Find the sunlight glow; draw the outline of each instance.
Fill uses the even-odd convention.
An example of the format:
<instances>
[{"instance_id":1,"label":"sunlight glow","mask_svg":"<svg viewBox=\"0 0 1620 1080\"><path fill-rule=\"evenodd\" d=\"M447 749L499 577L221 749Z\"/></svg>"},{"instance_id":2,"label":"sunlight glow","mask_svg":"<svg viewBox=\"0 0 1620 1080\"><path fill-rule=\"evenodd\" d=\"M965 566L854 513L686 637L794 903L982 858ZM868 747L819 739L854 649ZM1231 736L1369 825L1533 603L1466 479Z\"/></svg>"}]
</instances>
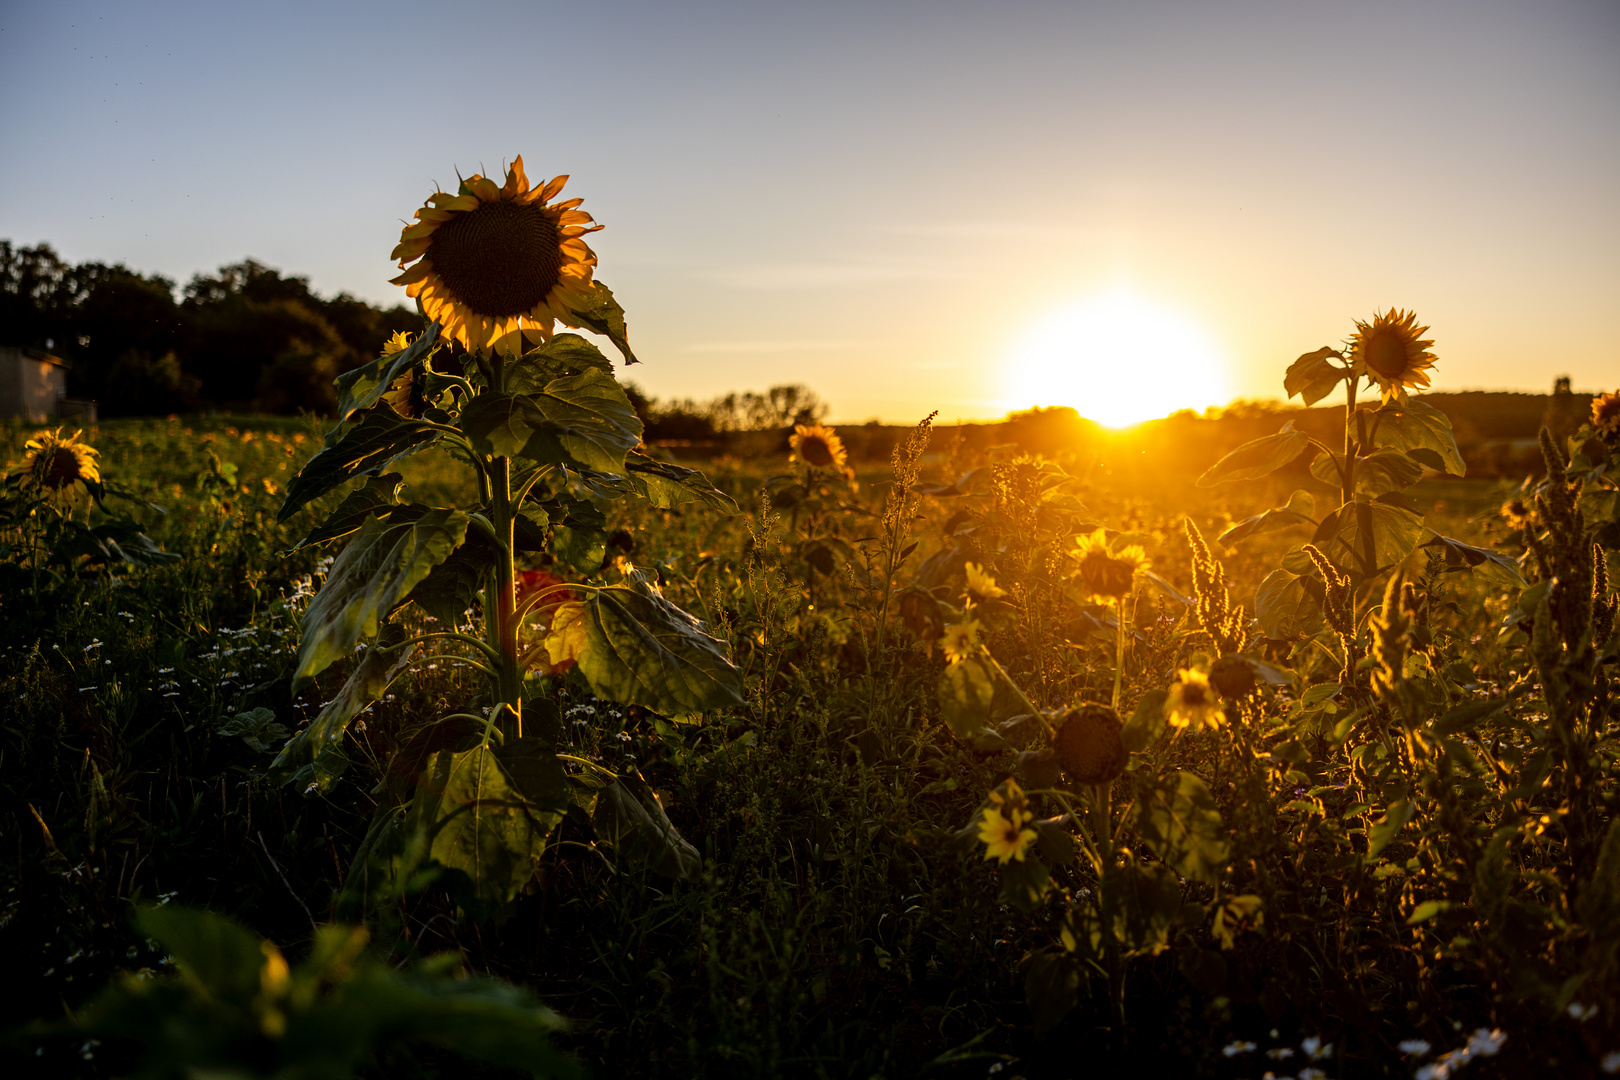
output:
<instances>
[{"instance_id":1,"label":"sunlight glow","mask_svg":"<svg viewBox=\"0 0 1620 1080\"><path fill-rule=\"evenodd\" d=\"M1121 287L1057 311L1033 325L1008 355L1008 406L1016 410L1034 405L1074 407L1085 417L1111 427L1122 427L1182 410L1227 403L1231 396L1229 368L1221 349L1200 325L1172 308Z\"/></svg>"}]
</instances>

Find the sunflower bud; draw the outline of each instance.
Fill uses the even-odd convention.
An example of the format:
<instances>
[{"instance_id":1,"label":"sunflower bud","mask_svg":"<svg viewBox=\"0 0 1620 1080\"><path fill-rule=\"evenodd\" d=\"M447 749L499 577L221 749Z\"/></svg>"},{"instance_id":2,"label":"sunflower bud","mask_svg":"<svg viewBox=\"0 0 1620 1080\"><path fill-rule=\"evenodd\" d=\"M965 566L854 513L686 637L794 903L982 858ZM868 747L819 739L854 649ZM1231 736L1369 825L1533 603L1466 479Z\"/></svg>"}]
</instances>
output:
<instances>
[{"instance_id":1,"label":"sunflower bud","mask_svg":"<svg viewBox=\"0 0 1620 1080\"><path fill-rule=\"evenodd\" d=\"M1234 655L1226 655L1216 660L1209 670L1209 681L1221 696L1231 699L1241 699L1255 690L1256 682L1253 668L1245 658Z\"/></svg>"},{"instance_id":2,"label":"sunflower bud","mask_svg":"<svg viewBox=\"0 0 1620 1080\"><path fill-rule=\"evenodd\" d=\"M1053 751L1061 767L1074 781L1084 784L1100 784L1110 782L1122 773L1128 757L1121 736L1122 726L1115 712L1102 704L1088 703L1068 713L1060 722L1053 740Z\"/></svg>"}]
</instances>

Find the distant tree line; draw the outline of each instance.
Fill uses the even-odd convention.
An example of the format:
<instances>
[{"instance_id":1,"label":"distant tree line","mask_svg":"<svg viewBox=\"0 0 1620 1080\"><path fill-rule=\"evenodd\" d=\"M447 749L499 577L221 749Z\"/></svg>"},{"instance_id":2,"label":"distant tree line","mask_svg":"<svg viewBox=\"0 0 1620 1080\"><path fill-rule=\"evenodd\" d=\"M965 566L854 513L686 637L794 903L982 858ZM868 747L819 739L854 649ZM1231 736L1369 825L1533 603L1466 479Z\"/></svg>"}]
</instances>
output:
<instances>
[{"instance_id":1,"label":"distant tree line","mask_svg":"<svg viewBox=\"0 0 1620 1080\"><path fill-rule=\"evenodd\" d=\"M783 443L795 424L815 424L824 419L831 408L814 391L801 384L778 385L762 393L754 392L730 393L702 402L689 398L660 401L646 397L635 384L627 384L626 390L646 427L646 438L653 441L706 443L746 433L780 433Z\"/></svg>"},{"instance_id":2,"label":"distant tree line","mask_svg":"<svg viewBox=\"0 0 1620 1080\"><path fill-rule=\"evenodd\" d=\"M69 361L68 393L98 400L102 416L147 415L212 408L287 414L305 410L325 413L335 406L332 378L372 358L392 331L420 328L420 316L400 304L384 310L345 293L324 299L312 291L307 277L291 276L252 260L226 266L213 275L198 274L182 289L163 275L144 274L121 264L67 263L47 244L21 248L0 240L0 344L42 348Z\"/></svg>"}]
</instances>

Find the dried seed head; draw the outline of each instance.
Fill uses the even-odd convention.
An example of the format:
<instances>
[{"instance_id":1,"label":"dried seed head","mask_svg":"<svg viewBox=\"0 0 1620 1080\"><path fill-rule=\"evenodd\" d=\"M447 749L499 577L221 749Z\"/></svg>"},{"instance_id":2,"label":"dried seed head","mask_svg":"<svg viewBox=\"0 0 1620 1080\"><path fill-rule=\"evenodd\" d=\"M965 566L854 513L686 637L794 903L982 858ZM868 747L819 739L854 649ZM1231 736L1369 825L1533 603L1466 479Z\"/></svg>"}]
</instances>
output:
<instances>
[{"instance_id":1,"label":"dried seed head","mask_svg":"<svg viewBox=\"0 0 1620 1080\"><path fill-rule=\"evenodd\" d=\"M1226 655L1216 660L1209 670L1209 681L1224 698L1239 699L1245 697L1255 689L1256 683L1254 669L1245 658L1235 655Z\"/></svg>"},{"instance_id":2,"label":"dried seed head","mask_svg":"<svg viewBox=\"0 0 1620 1080\"><path fill-rule=\"evenodd\" d=\"M1060 766L1074 781L1084 784L1102 784L1117 778L1123 771L1127 758L1121 735L1122 727L1117 715L1111 708L1100 704L1088 703L1070 711L1060 722L1053 740L1053 749Z\"/></svg>"}]
</instances>

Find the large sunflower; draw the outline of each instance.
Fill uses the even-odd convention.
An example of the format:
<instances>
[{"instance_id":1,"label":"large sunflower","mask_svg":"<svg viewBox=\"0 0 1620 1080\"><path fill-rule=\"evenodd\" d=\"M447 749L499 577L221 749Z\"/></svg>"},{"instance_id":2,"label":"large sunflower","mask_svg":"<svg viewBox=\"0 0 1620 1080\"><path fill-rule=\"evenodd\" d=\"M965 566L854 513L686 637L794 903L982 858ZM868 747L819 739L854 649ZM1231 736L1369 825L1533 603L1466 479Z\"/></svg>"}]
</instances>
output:
<instances>
[{"instance_id":1,"label":"large sunflower","mask_svg":"<svg viewBox=\"0 0 1620 1080\"><path fill-rule=\"evenodd\" d=\"M520 155L508 169L504 187L477 173L463 181L457 194L436 191L416 213L417 223L406 227L392 255L403 266L420 259L392 281L418 300L426 317L439 321L444 335L471 351L520 352L524 340L534 344L551 339L555 320L573 326L572 309L587 302L596 257L581 237L600 228L588 213L576 209L581 198L547 205L561 191L568 177L560 175L541 187L530 188Z\"/></svg>"},{"instance_id":2,"label":"large sunflower","mask_svg":"<svg viewBox=\"0 0 1620 1080\"><path fill-rule=\"evenodd\" d=\"M1428 348L1434 343L1421 337L1430 327L1417 325L1415 313L1391 308L1387 313L1377 315L1371 324L1356 320L1357 329L1351 340L1350 358L1358 375L1365 375L1378 384L1385 402L1398 398L1403 404L1407 399L1407 387L1429 387L1428 369L1433 367L1436 357Z\"/></svg>"}]
</instances>

